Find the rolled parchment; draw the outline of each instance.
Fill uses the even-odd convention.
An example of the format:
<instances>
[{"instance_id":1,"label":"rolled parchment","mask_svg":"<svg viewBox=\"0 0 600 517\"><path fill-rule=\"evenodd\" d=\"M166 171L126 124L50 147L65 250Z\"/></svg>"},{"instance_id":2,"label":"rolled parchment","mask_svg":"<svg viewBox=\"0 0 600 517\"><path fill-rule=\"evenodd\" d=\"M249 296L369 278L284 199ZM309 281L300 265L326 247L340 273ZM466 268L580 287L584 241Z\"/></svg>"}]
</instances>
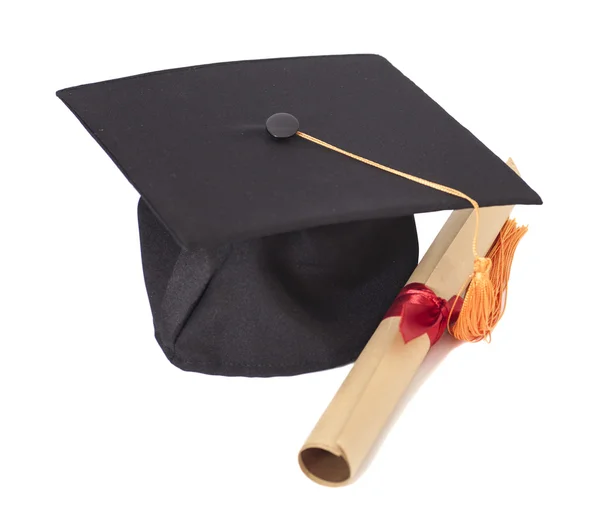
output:
<instances>
[{"instance_id":1,"label":"rolled parchment","mask_svg":"<svg viewBox=\"0 0 600 517\"><path fill-rule=\"evenodd\" d=\"M382 321L360 355L343 383L306 441L299 454L300 467L309 478L320 484L328 486L341 486L352 481L429 350L430 342L426 333L405 344L399 331L400 317L389 317ZM407 283L424 283L442 298L449 299L458 293L468 279L473 270L472 242L475 229L475 215L471 209L453 211ZM501 206L480 209L480 222L478 242L478 254L485 256L511 213L513 206ZM507 164L519 173L510 159Z\"/></svg>"}]
</instances>

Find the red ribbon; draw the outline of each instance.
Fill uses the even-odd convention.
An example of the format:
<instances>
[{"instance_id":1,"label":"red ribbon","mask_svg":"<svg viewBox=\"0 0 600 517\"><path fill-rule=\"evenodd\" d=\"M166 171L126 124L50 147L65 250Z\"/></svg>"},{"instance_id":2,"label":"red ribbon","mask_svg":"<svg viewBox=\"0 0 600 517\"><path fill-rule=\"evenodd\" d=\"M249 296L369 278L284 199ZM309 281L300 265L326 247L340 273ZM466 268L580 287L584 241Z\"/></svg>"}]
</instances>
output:
<instances>
[{"instance_id":1,"label":"red ribbon","mask_svg":"<svg viewBox=\"0 0 600 517\"><path fill-rule=\"evenodd\" d=\"M443 335L450 319L451 324L455 322L462 306L462 298L454 296L448 301L437 296L429 287L421 283L412 283L405 286L400 292L384 317L400 316L400 331L406 343L426 333L429 337L431 345L435 344Z\"/></svg>"}]
</instances>

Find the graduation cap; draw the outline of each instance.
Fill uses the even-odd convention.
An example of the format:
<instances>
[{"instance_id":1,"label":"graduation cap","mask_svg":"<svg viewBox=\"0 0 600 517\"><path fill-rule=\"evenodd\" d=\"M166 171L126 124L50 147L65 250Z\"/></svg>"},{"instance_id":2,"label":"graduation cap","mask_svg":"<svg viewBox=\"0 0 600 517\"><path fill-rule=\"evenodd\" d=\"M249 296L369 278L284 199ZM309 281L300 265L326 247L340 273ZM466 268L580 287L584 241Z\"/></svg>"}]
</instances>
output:
<instances>
[{"instance_id":1,"label":"graduation cap","mask_svg":"<svg viewBox=\"0 0 600 517\"><path fill-rule=\"evenodd\" d=\"M225 375L267 376L296 374L339 366L355 359L418 262L418 243L413 214L470 207L469 201L377 169L365 162L373 161L467 194L482 206L542 203L538 195L514 172L386 59L376 55L344 55L231 62L169 70L64 89L57 93L141 195L138 211L144 275L154 321L156 339L171 362L184 370ZM351 159L326 147L325 142L369 160ZM324 139L317 146L308 135Z\"/></svg>"}]
</instances>

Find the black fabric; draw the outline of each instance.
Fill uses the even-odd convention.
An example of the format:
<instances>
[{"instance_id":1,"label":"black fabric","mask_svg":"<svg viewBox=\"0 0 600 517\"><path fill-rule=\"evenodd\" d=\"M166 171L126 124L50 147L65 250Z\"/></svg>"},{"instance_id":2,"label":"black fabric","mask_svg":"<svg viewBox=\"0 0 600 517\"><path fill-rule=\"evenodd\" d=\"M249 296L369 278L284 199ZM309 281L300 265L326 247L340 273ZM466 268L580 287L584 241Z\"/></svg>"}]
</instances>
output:
<instances>
[{"instance_id":1,"label":"black fabric","mask_svg":"<svg viewBox=\"0 0 600 517\"><path fill-rule=\"evenodd\" d=\"M416 232L413 216L381 220L357 222L309 229L206 249L187 251L179 246L141 200L138 211L145 279L155 324L157 339L171 363L185 370L224 375L265 376L290 375L330 368L349 363L357 357L399 290L416 266L418 255Z\"/></svg>"},{"instance_id":2,"label":"black fabric","mask_svg":"<svg viewBox=\"0 0 600 517\"><path fill-rule=\"evenodd\" d=\"M144 274L158 342L171 362L182 369L214 374L256 376L291 375L343 365L356 358L417 263L418 251L413 213L467 207L464 201L404 180L322 148L295 135L279 142L266 132L265 121L276 112L288 112L299 119L300 130L367 158L459 189L475 198L482 206L542 202L518 176L400 72L379 55L351 55L238 62L176 69L70 88L57 93L140 193L139 220Z\"/></svg>"},{"instance_id":3,"label":"black fabric","mask_svg":"<svg viewBox=\"0 0 600 517\"><path fill-rule=\"evenodd\" d=\"M478 201L482 206L540 202L539 197L505 164L384 58L372 55L352 55L251 61L191 67L96 83L59 91L58 96L68 105L140 193L159 218L183 247L194 249L328 224L405 215L470 206L462 200L394 176L295 137L278 141L269 135L264 127L268 117L277 112L287 112L299 119L301 130L357 154L404 171L460 189Z\"/></svg>"}]
</instances>

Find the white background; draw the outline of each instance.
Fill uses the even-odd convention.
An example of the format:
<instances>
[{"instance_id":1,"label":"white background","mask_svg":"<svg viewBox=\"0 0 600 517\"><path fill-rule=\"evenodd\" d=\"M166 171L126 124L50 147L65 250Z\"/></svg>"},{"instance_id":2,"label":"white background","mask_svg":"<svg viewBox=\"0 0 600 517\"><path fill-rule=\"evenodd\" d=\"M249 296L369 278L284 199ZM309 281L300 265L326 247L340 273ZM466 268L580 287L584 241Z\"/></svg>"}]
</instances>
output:
<instances>
[{"instance_id":1,"label":"white background","mask_svg":"<svg viewBox=\"0 0 600 517\"><path fill-rule=\"evenodd\" d=\"M600 358L598 274L599 102L599 17L591 2L472 2L296 2L270 2L38 2L3 4L1 16L0 205L2 246L0 256L0 516L32 516L352 515L459 516L600 515ZM516 256L507 313L490 344L438 345L369 466L356 483L340 490L320 487L306 479L296 464L296 452L350 368L280 379L220 378L182 372L170 365L155 342L142 275L136 217L136 193L54 93L58 88L166 68L240 59L362 52L382 53L502 158L513 157L525 179L543 196L545 206L517 209L516 216L531 227ZM448 214L417 217L424 251Z\"/></svg>"}]
</instances>

